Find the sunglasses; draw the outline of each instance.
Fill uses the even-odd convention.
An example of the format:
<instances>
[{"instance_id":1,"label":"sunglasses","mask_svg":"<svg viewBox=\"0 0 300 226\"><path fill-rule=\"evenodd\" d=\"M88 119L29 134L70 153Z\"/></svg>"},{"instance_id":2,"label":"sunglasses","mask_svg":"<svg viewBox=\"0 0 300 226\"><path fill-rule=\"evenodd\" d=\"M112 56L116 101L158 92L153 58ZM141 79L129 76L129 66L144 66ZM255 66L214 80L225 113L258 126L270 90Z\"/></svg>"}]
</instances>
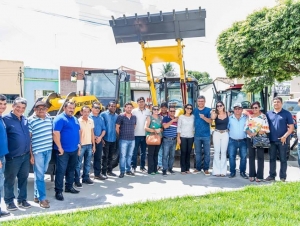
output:
<instances>
[{"instance_id":1,"label":"sunglasses","mask_svg":"<svg viewBox=\"0 0 300 226\"><path fill-rule=\"evenodd\" d=\"M168 111L171 112L175 112L173 109L172 111Z\"/></svg>"},{"instance_id":2,"label":"sunglasses","mask_svg":"<svg viewBox=\"0 0 300 226\"><path fill-rule=\"evenodd\" d=\"M191 110L193 109L188 107L185 109Z\"/></svg>"},{"instance_id":3,"label":"sunglasses","mask_svg":"<svg viewBox=\"0 0 300 226\"><path fill-rule=\"evenodd\" d=\"M158 111L160 109L156 108L151 109L154 111Z\"/></svg>"},{"instance_id":4,"label":"sunglasses","mask_svg":"<svg viewBox=\"0 0 300 226\"><path fill-rule=\"evenodd\" d=\"M223 105L217 105L217 107L223 107Z\"/></svg>"},{"instance_id":5,"label":"sunglasses","mask_svg":"<svg viewBox=\"0 0 300 226\"><path fill-rule=\"evenodd\" d=\"M259 109L259 107L252 107L252 109Z\"/></svg>"},{"instance_id":6,"label":"sunglasses","mask_svg":"<svg viewBox=\"0 0 300 226\"><path fill-rule=\"evenodd\" d=\"M242 108L234 108L234 110L242 110Z\"/></svg>"},{"instance_id":7,"label":"sunglasses","mask_svg":"<svg viewBox=\"0 0 300 226\"><path fill-rule=\"evenodd\" d=\"M100 109L100 107L92 107L95 109Z\"/></svg>"}]
</instances>

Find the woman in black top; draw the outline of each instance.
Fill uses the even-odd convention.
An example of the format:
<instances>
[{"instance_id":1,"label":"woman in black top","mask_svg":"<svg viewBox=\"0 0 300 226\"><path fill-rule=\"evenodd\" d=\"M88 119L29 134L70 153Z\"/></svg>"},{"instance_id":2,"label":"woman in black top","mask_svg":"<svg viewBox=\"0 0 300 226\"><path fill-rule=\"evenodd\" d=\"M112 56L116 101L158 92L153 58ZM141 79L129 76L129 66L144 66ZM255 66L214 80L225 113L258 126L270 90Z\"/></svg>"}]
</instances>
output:
<instances>
[{"instance_id":1,"label":"woman in black top","mask_svg":"<svg viewBox=\"0 0 300 226\"><path fill-rule=\"evenodd\" d=\"M218 176L225 177L227 172L227 156L226 156L229 138L228 129L228 124L229 120L228 115L225 109L224 103L222 101L218 101L216 105L216 110L212 112L211 117L211 119L215 120L215 130L213 134L214 154L213 166L213 170L212 174L216 176Z\"/></svg>"}]
</instances>

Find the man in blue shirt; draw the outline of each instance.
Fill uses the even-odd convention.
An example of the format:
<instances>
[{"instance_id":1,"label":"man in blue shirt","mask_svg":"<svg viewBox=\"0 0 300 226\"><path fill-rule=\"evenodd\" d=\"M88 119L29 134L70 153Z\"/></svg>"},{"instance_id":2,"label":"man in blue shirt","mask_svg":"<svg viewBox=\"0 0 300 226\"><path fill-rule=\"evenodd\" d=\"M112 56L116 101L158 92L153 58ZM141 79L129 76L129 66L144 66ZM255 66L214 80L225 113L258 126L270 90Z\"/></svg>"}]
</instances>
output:
<instances>
[{"instance_id":1,"label":"man in blue shirt","mask_svg":"<svg viewBox=\"0 0 300 226\"><path fill-rule=\"evenodd\" d=\"M236 175L236 161L237 149L239 149L240 159L240 176L244 178L244 179L248 179L248 176L245 171L246 171L247 157L247 149L246 132L244 131L245 123L246 125L247 116L242 113L243 109L241 103L235 103L233 107L234 109L234 113L230 116L229 117L229 122L228 126L229 132L229 139L228 148L229 158L230 170L230 174L229 178L234 178Z\"/></svg>"},{"instance_id":2,"label":"man in blue shirt","mask_svg":"<svg viewBox=\"0 0 300 226\"><path fill-rule=\"evenodd\" d=\"M270 138L271 146L269 150L270 160L270 170L269 175L266 179L266 181L274 181L276 176L276 165L277 153L279 153L280 165L280 173L279 171L280 180L284 182L286 180L287 162L287 153L289 146L289 135L294 131L294 126L293 119L291 113L286 110L282 108L282 97L275 97L273 100L273 105L274 109L267 112L267 117L269 125L270 131Z\"/></svg>"},{"instance_id":3,"label":"man in blue shirt","mask_svg":"<svg viewBox=\"0 0 300 226\"><path fill-rule=\"evenodd\" d=\"M95 101L92 105L92 111L90 115L90 118L92 118L94 122L94 136L95 138L96 150L94 154L94 160L93 164L94 172L94 178L100 180L105 180L106 178L101 173L101 163L102 157L103 143L103 139L106 133L106 128L104 120L100 115L100 103Z\"/></svg>"},{"instance_id":4,"label":"man in blue shirt","mask_svg":"<svg viewBox=\"0 0 300 226\"><path fill-rule=\"evenodd\" d=\"M65 175L65 192L71 193L75 194L80 192L73 187L75 169L76 167L80 146L80 126L78 120L73 116L75 107L75 103L68 101L64 103L64 112L55 118L53 122L53 129L54 149L56 152L56 158L57 156L56 164L55 189L56 194L55 195L56 199L63 202L64 198L62 193L63 189L63 181Z\"/></svg>"},{"instance_id":5,"label":"man in blue shirt","mask_svg":"<svg viewBox=\"0 0 300 226\"><path fill-rule=\"evenodd\" d=\"M110 101L108 105L108 110L100 114L102 118L103 118L105 123L106 131L103 141L103 146L102 167L102 175L107 179L107 175L112 176L118 176L111 170L113 170L112 163L113 154L115 153L116 147L117 136L116 135L116 121L118 116L116 113L116 104L114 101Z\"/></svg>"},{"instance_id":6,"label":"man in blue shirt","mask_svg":"<svg viewBox=\"0 0 300 226\"><path fill-rule=\"evenodd\" d=\"M167 176L167 169L171 174L175 174L176 173L172 170L174 162L175 156L176 141L177 135L177 126L178 118L175 118L175 111L176 111L174 106L170 106L169 109L169 115L163 118L162 123L164 129L163 134L163 176Z\"/></svg>"},{"instance_id":7,"label":"man in blue shirt","mask_svg":"<svg viewBox=\"0 0 300 226\"><path fill-rule=\"evenodd\" d=\"M126 171L126 175L130 175L134 176L134 172L131 172L131 161L133 152L135 145L135 139L134 132L136 124L136 116L131 113L133 107L132 103L128 102L124 104L125 112L119 115L117 119L116 126L116 131L119 136L119 142L120 158L119 162L120 168L120 173L119 178L123 178Z\"/></svg>"},{"instance_id":8,"label":"man in blue shirt","mask_svg":"<svg viewBox=\"0 0 300 226\"><path fill-rule=\"evenodd\" d=\"M7 210L11 211L18 210L14 203L14 189L15 179L18 179L18 191L17 203L19 207L24 208L29 208L32 206L26 201L27 197L27 181L29 173L30 165L30 153L30 136L27 119L23 115L27 105L27 101L23 98L19 97L14 100L12 108L14 109L8 114L3 117L3 120L6 126L6 129L8 141L8 148L9 152L6 156L6 163L4 175L5 175L4 188L4 200L7 206Z\"/></svg>"},{"instance_id":9,"label":"man in blue shirt","mask_svg":"<svg viewBox=\"0 0 300 226\"><path fill-rule=\"evenodd\" d=\"M4 180L5 162L6 164L5 157L5 156L8 152L8 143L6 131L6 127L2 118L2 114L6 109L7 104L6 100L7 100L6 96L0 94L0 217L10 216L10 213L2 210L1 212L1 196Z\"/></svg>"},{"instance_id":10,"label":"man in blue shirt","mask_svg":"<svg viewBox=\"0 0 300 226\"><path fill-rule=\"evenodd\" d=\"M193 112L195 120L195 134L194 141L196 157L196 168L194 171L194 173L200 172L203 169L205 175L208 176L210 175L209 171L210 159L210 126L211 122L212 122L210 113L211 109L206 107L205 106L205 98L204 96L200 96L197 98L197 102L198 108L195 108ZM203 154L204 156L204 163L203 165L201 164ZM202 148L203 145L203 150Z\"/></svg>"}]
</instances>

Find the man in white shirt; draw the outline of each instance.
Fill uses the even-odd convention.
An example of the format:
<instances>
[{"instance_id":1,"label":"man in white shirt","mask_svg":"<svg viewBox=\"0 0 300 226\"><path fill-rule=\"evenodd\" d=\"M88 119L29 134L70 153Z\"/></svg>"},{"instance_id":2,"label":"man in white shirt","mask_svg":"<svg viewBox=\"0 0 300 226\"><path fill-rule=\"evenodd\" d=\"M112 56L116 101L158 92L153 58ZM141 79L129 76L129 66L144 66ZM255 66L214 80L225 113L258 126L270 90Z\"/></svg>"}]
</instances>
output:
<instances>
[{"instance_id":1,"label":"man in white shirt","mask_svg":"<svg viewBox=\"0 0 300 226\"><path fill-rule=\"evenodd\" d=\"M137 164L137 160L138 150L140 146L141 152L140 156L141 160L140 165L140 170L143 172L147 172L146 167L145 169L146 151L146 135L145 137L146 132L144 128L145 124L146 118L151 114L149 109L145 108L145 101L144 97L141 97L136 100L139 106L139 107L133 110L132 114L136 116L137 120L137 121L134 134L135 136L135 146L132 158L131 164L134 171L136 171Z\"/></svg>"}]
</instances>

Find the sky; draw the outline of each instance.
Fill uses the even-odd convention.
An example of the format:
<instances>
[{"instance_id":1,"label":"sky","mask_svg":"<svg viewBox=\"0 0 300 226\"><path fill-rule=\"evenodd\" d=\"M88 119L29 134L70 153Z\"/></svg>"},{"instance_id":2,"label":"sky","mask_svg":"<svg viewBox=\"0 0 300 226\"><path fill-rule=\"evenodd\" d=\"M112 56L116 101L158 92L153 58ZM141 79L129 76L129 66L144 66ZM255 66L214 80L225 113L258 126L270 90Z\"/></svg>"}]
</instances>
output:
<instances>
[{"instance_id":1,"label":"sky","mask_svg":"<svg viewBox=\"0 0 300 226\"><path fill-rule=\"evenodd\" d=\"M24 67L57 69L61 66L71 66L114 69L122 65L145 73L144 63L141 59L142 53L140 45L136 43L115 44L113 33L108 21L112 15L117 18L123 15L132 16L136 13L141 16L148 13L170 12L174 9L178 11L201 8L206 10L206 37L184 39L184 54L185 66L187 70L206 71L213 78L226 76L225 72L218 59L216 48L216 39L220 33L231 26L234 22L246 19L247 15L264 7L272 7L276 5L276 0L155 0L78 0L74 1L68 0L0 0L0 60L11 60L24 61ZM150 46L176 45L174 40L148 42ZM154 70L156 74L162 65L156 65Z\"/></svg>"}]
</instances>

